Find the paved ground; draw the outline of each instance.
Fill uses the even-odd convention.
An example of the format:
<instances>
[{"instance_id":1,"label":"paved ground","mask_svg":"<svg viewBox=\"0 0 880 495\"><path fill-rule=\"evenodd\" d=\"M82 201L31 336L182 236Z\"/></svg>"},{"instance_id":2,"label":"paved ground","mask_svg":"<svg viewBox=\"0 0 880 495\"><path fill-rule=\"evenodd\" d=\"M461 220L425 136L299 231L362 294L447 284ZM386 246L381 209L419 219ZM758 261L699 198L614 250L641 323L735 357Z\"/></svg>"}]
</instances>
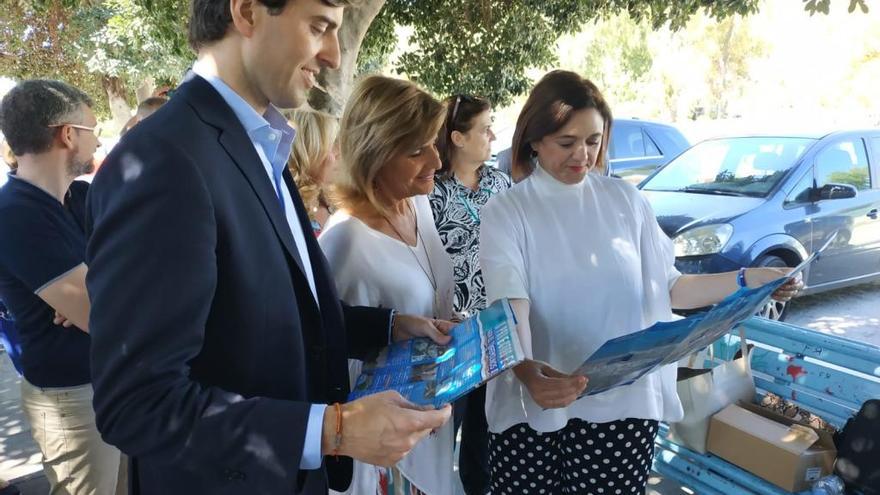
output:
<instances>
[{"instance_id":1,"label":"paved ground","mask_svg":"<svg viewBox=\"0 0 880 495\"><path fill-rule=\"evenodd\" d=\"M9 480L24 479L22 483L17 483L21 489L28 489L28 493L47 493L48 489L42 476L37 476L31 481L25 481L41 472L39 451L31 438L29 423L23 417L20 407L20 399L19 378L5 353L0 352L0 477ZM38 491L31 491L30 487L37 488L43 488Z\"/></svg>"},{"instance_id":2,"label":"paved ground","mask_svg":"<svg viewBox=\"0 0 880 495\"><path fill-rule=\"evenodd\" d=\"M880 282L878 282L795 299L791 304L790 311L786 321L792 324L851 339L871 343L880 346Z\"/></svg>"},{"instance_id":3,"label":"paved ground","mask_svg":"<svg viewBox=\"0 0 880 495\"><path fill-rule=\"evenodd\" d=\"M792 303L787 321L793 324L844 337L880 345L880 282L798 299ZM19 405L20 392L18 378L8 358L0 355L0 478L15 480L24 495L46 494L49 488L41 474L40 455L30 436L29 426L23 417ZM648 495L668 495L688 493L676 485L663 480L659 477L652 477L647 491Z\"/></svg>"}]
</instances>

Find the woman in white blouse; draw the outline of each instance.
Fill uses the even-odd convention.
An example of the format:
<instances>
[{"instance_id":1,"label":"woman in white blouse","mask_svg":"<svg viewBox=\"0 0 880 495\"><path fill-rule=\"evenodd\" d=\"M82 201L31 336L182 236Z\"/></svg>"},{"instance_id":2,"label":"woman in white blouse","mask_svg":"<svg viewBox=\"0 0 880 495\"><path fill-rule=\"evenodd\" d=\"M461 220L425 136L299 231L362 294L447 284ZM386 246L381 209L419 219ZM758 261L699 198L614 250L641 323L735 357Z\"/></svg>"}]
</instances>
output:
<instances>
[{"instance_id":1,"label":"woman in white blouse","mask_svg":"<svg viewBox=\"0 0 880 495\"><path fill-rule=\"evenodd\" d=\"M679 420L683 412L676 391L674 365L644 377L633 384L577 400L589 378L567 374L608 340L672 318L671 308L696 308L716 303L738 288L738 272L710 275L682 275L675 269L672 244L660 229L647 200L629 183L588 171L604 169L612 118L610 109L595 85L573 72L555 71L546 75L534 88L520 114L513 140L513 177L521 182L490 201L483 210L480 254L488 301L510 297L519 321L518 329L528 361L488 384L486 409L490 433L490 493L588 493L595 494L644 493L652 458L658 420ZM744 271L744 282L753 287L787 274L777 269L757 268ZM793 279L774 295L781 300L791 298L801 286Z\"/></svg>"},{"instance_id":2,"label":"woman in white blouse","mask_svg":"<svg viewBox=\"0 0 880 495\"><path fill-rule=\"evenodd\" d=\"M333 192L339 210L331 216L318 240L333 270L339 297L348 304L395 308L402 312L442 320L451 320L454 288L452 263L441 242L435 227L427 195L434 188L434 174L441 165L434 142L445 117L445 109L439 102L411 82L373 75L361 81L351 96L340 125L341 165ZM372 495L378 493L448 495L453 493L453 447L452 426L451 422L421 442L392 471L356 462L350 493ZM352 378L360 372L360 362L352 366ZM452 325L447 322L437 322L438 328L446 330Z\"/></svg>"}]
</instances>

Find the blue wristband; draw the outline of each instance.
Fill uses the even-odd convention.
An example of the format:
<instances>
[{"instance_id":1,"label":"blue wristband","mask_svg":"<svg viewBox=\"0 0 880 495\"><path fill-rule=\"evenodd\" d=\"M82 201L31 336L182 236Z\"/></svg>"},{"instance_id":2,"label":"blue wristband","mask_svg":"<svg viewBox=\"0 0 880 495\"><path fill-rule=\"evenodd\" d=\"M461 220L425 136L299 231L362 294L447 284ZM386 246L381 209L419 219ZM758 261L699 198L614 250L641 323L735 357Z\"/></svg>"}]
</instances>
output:
<instances>
[{"instance_id":1,"label":"blue wristband","mask_svg":"<svg viewBox=\"0 0 880 495\"><path fill-rule=\"evenodd\" d=\"M742 267L744 268L740 268L737 274L736 281L738 286L742 288L747 288L747 285L745 277L746 268Z\"/></svg>"}]
</instances>

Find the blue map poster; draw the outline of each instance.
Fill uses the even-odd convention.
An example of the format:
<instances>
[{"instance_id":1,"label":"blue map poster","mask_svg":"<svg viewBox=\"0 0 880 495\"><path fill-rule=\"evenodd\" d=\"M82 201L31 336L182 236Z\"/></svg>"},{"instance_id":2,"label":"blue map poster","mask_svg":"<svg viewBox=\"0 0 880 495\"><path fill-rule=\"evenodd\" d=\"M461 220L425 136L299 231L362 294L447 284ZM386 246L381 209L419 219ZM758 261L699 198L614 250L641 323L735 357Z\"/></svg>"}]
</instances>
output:
<instances>
[{"instance_id":1,"label":"blue map poster","mask_svg":"<svg viewBox=\"0 0 880 495\"><path fill-rule=\"evenodd\" d=\"M836 237L836 233L828 238L824 245L791 271L789 275L752 289L742 288L727 297L707 312L670 322L659 322L645 329L607 341L578 368L571 374L587 376L590 380L583 395L595 395L619 386L629 385L645 375L665 365L673 363L709 345L760 310L771 298L772 294L790 278L797 275L812 262L818 259L820 255Z\"/></svg>"},{"instance_id":2,"label":"blue map poster","mask_svg":"<svg viewBox=\"0 0 880 495\"><path fill-rule=\"evenodd\" d=\"M366 361L361 374L357 379L348 400L391 389L396 390L416 405L439 407L452 402L494 377L524 360L524 356L516 331L516 321L508 300L500 299L476 315L455 326L450 333L452 339L448 345L441 346L426 338L413 339L393 344Z\"/></svg>"}]
</instances>

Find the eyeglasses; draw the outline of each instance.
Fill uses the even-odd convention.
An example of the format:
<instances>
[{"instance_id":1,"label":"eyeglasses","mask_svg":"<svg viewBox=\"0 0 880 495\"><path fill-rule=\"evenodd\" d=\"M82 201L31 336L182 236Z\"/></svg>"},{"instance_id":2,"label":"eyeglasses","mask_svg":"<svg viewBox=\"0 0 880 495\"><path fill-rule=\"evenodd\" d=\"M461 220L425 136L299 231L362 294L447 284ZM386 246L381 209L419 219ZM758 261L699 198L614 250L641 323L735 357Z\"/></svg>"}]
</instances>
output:
<instances>
[{"instance_id":1,"label":"eyeglasses","mask_svg":"<svg viewBox=\"0 0 880 495\"><path fill-rule=\"evenodd\" d=\"M52 128L57 128L67 126L78 129L93 132L96 136L100 133L98 125L91 127L77 124L65 123L60 124L56 124L47 126L47 127Z\"/></svg>"}]
</instances>

